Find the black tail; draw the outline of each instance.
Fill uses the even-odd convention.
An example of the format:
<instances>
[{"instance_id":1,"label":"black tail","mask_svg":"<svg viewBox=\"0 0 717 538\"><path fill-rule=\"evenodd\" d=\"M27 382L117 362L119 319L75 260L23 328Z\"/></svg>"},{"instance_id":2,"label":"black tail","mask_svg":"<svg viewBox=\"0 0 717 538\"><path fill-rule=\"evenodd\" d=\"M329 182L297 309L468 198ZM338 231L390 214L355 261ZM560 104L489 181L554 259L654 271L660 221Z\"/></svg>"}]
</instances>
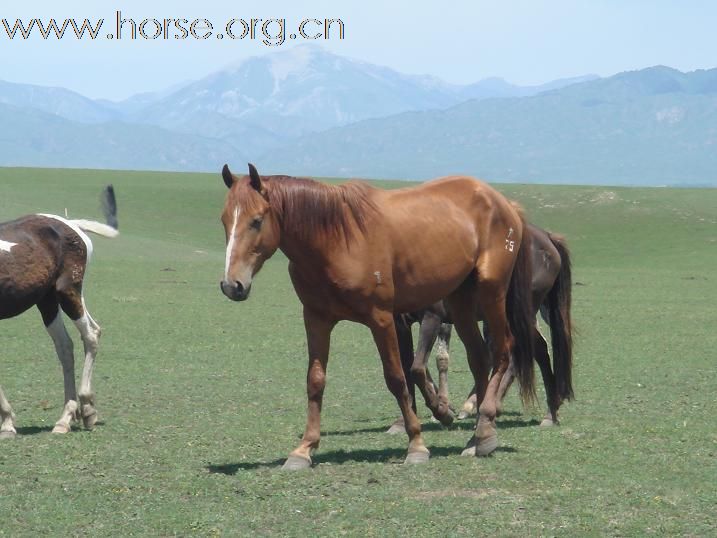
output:
<instances>
[{"instance_id":1,"label":"black tail","mask_svg":"<svg viewBox=\"0 0 717 538\"><path fill-rule=\"evenodd\" d=\"M521 398L525 404L531 402L535 399L535 391L533 357L533 342L534 312L532 304L532 275L531 252L531 239L529 229L523 220L523 235L507 293L506 304L508 322L514 339L512 354L516 377L519 381Z\"/></svg>"},{"instance_id":2,"label":"black tail","mask_svg":"<svg viewBox=\"0 0 717 538\"><path fill-rule=\"evenodd\" d=\"M571 291L572 287L570 254L565 239L559 236L549 234L550 240L559 252L561 260L561 268L554 285L549 291L544 303L548 306L549 317L548 321L551 329L551 340L553 352L553 362L557 394L560 400L571 400L574 396L572 382L572 334L571 309Z\"/></svg>"},{"instance_id":3,"label":"black tail","mask_svg":"<svg viewBox=\"0 0 717 538\"><path fill-rule=\"evenodd\" d=\"M102 192L100 197L103 211L105 218L107 224L118 231L117 206L114 189L112 184L108 184Z\"/></svg>"}]
</instances>

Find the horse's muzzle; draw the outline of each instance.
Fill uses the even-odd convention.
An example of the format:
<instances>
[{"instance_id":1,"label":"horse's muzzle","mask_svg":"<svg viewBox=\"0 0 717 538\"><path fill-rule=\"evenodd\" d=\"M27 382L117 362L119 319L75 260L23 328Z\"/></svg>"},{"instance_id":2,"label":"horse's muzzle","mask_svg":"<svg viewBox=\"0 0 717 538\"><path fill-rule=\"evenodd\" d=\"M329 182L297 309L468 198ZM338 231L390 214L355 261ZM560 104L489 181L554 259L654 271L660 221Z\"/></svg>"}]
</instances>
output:
<instances>
[{"instance_id":1,"label":"horse's muzzle","mask_svg":"<svg viewBox=\"0 0 717 538\"><path fill-rule=\"evenodd\" d=\"M223 280L220 284L220 287L225 296L234 301L242 301L247 299L249 295L251 287L251 284L245 287L240 281L228 282Z\"/></svg>"}]
</instances>

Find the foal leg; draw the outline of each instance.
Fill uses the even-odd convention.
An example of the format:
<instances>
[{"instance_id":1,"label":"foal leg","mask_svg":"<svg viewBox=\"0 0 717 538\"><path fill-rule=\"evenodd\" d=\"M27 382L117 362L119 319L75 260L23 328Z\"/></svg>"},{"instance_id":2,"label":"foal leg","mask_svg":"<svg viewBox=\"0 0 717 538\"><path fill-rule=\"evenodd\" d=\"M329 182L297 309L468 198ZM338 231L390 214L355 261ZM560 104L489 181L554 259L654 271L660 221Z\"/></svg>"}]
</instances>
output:
<instances>
[{"instance_id":1,"label":"foal leg","mask_svg":"<svg viewBox=\"0 0 717 538\"><path fill-rule=\"evenodd\" d=\"M421 425L411 405L411 400L403 371L400 364L398 344L396 330L392 314L388 312L378 312L373 318L370 327L383 364L384 376L387 386L396 399L401 410L409 439L408 453L404 463L423 463L429 460L429 452L424 443L421 432Z\"/></svg>"},{"instance_id":2,"label":"foal leg","mask_svg":"<svg viewBox=\"0 0 717 538\"><path fill-rule=\"evenodd\" d=\"M478 406L476 390L475 384L463 404L460 412L458 418L462 420L476 415L478 411Z\"/></svg>"},{"instance_id":3,"label":"foal leg","mask_svg":"<svg viewBox=\"0 0 717 538\"><path fill-rule=\"evenodd\" d=\"M286 470L297 470L309 468L312 463L311 456L313 451L319 448L320 440L320 416L326 379L326 370L328 359L330 343L330 335L336 323L320 316L304 307L304 319L307 338L309 362L307 376L307 389L308 407L306 428L299 446L291 452L282 468Z\"/></svg>"},{"instance_id":4,"label":"foal leg","mask_svg":"<svg viewBox=\"0 0 717 538\"><path fill-rule=\"evenodd\" d=\"M451 332L451 325L447 323L442 323L439 329L437 339L436 365L439 373L439 379L438 392L439 400L448 407L449 403L447 377L450 357L449 354L449 348Z\"/></svg>"},{"instance_id":5,"label":"foal leg","mask_svg":"<svg viewBox=\"0 0 717 538\"><path fill-rule=\"evenodd\" d=\"M440 421L444 426L449 426L454 421L454 416L448 405L447 397L441 398L428 374L427 365L429 356L441 328L441 318L432 312L426 312L421 322L419 341L411 370L411 376L420 390L428 407L432 412L434 417Z\"/></svg>"},{"instance_id":6,"label":"foal leg","mask_svg":"<svg viewBox=\"0 0 717 538\"><path fill-rule=\"evenodd\" d=\"M54 433L61 434L68 433L71 429L71 422L78 419L78 407L75 380L73 343L66 330L56 298L52 295L39 302L37 307L40 311L47 331L53 341L56 351L62 367L64 382L64 390L65 402L61 416L56 423L52 431Z\"/></svg>"},{"instance_id":7,"label":"foal leg","mask_svg":"<svg viewBox=\"0 0 717 538\"><path fill-rule=\"evenodd\" d=\"M1 386L0 389L0 439L11 438L17 434L14 426L14 421L15 417L11 407L5 396Z\"/></svg>"}]
</instances>

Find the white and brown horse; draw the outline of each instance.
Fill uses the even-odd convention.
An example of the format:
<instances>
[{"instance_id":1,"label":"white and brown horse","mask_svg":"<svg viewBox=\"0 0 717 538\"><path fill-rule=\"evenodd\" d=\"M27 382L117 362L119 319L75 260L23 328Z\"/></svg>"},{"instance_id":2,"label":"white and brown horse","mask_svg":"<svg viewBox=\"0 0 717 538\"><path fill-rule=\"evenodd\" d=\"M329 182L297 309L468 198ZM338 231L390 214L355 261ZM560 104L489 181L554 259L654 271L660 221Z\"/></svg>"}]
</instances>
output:
<instances>
[{"instance_id":1,"label":"white and brown horse","mask_svg":"<svg viewBox=\"0 0 717 538\"><path fill-rule=\"evenodd\" d=\"M97 421L97 414L92 386L92 375L101 329L87 310L83 296L83 280L94 246L85 231L108 237L117 237L116 205L113 188L109 185L102 195L106 219L112 226L89 220L70 220L59 216L43 214L28 215L6 223L0 223L0 319L14 317L37 305L45 326L54 343L62 367L64 379L65 402L61 416L54 426L53 433L65 433L70 431L72 422L81 416L85 427L91 430ZM78 401L75 380L73 343L64 327L62 311L76 324L84 345L85 359ZM16 433L12 409L0 386L0 438L13 437Z\"/></svg>"}]
</instances>

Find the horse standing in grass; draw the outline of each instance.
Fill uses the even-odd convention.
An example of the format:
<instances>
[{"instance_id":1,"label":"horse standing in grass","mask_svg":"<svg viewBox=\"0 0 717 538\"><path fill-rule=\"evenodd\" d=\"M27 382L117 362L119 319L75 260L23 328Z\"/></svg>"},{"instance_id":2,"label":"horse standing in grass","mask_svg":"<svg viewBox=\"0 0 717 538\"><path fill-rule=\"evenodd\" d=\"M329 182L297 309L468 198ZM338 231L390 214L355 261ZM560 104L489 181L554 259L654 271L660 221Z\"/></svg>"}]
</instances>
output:
<instances>
[{"instance_id":1,"label":"horse standing in grass","mask_svg":"<svg viewBox=\"0 0 717 538\"><path fill-rule=\"evenodd\" d=\"M573 399L572 378L571 265L570 254L564 238L533 225L528 225L531 241L532 286L532 303L535 315L535 323L532 331L535 360L540 368L546 393L548 412L540 425L547 426L558 424L558 411L563 401ZM449 357L448 351L451 329L451 319L443 304L439 302L422 311L400 316L397 325L403 365L411 393L415 393L414 385L418 385L426 401L437 398L448 404L447 373ZM428 359L435 340L439 342L436 360L439 373L439 382L436 388L427 369ZM477 412L478 406L475 388L464 404L458 418L465 418ZM553 352L553 369L547 343L540 331L537 320L538 312L551 329L551 341ZM513 379L513 369L511 365L503 378L498 393L498 414L501 409L501 403ZM414 355L410 325L416 322L420 323L418 344ZM389 428L388 433L398 433L404 430L403 422L400 418Z\"/></svg>"},{"instance_id":2,"label":"horse standing in grass","mask_svg":"<svg viewBox=\"0 0 717 538\"><path fill-rule=\"evenodd\" d=\"M85 231L108 237L117 237L116 203L113 188L109 185L102 195L106 219L115 227L90 220L71 220L53 215L39 214L26 216L0 225L0 319L15 317L33 306L38 306L45 326L54 343L63 370L65 399L62 415L53 428L53 433L68 433L72 422L81 416L85 427L92 430L97 420L97 414L91 380L101 329L87 310L83 296L83 279L93 248L92 243ZM85 360L78 402L74 371L73 344L64 326L61 310L73 321L80 333L84 346ZM16 434L13 412L0 386L0 438L12 437Z\"/></svg>"},{"instance_id":3,"label":"horse standing in grass","mask_svg":"<svg viewBox=\"0 0 717 538\"><path fill-rule=\"evenodd\" d=\"M312 452L319 447L321 410L331 332L339 320L352 320L370 328L382 361L386 384L400 406L409 439L406 463L425 463L429 456L409 394L400 361L394 314L419 310L443 298L467 353L468 360L482 402L474 434L463 454L488 455L498 446L495 425L497 389L508 366L511 349L523 396L533 394L529 236L521 212L493 188L469 177L451 176L414 187L387 191L354 182L339 186L321 184L312 180L280 176L261 177L251 164L248 176L235 177L226 165L221 173L228 190L222 217L227 243L222 293L238 302L248 298L254 276L278 248L290 259L289 274L303 307L309 358L307 379L308 415L304 437L283 466L290 470L310 467ZM491 356L476 324L478 317L489 321L494 362L491 377ZM448 424L454 419L448 406L441 406L433 412Z\"/></svg>"}]
</instances>

